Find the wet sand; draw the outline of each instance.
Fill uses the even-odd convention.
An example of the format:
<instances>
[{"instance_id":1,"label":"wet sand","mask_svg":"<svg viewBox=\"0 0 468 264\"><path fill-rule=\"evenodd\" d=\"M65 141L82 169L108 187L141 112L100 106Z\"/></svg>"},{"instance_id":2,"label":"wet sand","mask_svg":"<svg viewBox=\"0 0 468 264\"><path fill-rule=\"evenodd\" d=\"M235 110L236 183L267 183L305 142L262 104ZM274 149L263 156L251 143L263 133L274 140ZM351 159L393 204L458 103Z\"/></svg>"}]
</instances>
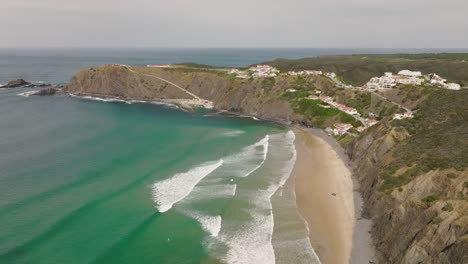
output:
<instances>
[{"instance_id":1,"label":"wet sand","mask_svg":"<svg viewBox=\"0 0 468 264\"><path fill-rule=\"evenodd\" d=\"M353 244L353 229L355 222L355 212L352 174L346 165L346 159L336 151L331 143L305 129L295 129L297 158L293 173L295 184L297 204L302 215L308 223L311 243L323 264L338 264L349 263Z\"/></svg>"}]
</instances>

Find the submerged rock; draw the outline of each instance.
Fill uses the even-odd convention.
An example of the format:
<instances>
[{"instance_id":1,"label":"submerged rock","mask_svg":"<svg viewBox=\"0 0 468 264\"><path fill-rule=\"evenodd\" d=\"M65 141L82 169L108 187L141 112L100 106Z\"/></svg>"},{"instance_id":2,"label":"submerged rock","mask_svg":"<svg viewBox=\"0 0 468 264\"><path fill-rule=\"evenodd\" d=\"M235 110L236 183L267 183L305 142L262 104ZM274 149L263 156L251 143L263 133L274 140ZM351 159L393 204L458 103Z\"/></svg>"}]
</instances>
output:
<instances>
[{"instance_id":1,"label":"submerged rock","mask_svg":"<svg viewBox=\"0 0 468 264\"><path fill-rule=\"evenodd\" d=\"M58 90L59 92L59 89L50 87L51 88L48 88L42 89L31 95L45 96L46 95L54 95Z\"/></svg>"}]
</instances>

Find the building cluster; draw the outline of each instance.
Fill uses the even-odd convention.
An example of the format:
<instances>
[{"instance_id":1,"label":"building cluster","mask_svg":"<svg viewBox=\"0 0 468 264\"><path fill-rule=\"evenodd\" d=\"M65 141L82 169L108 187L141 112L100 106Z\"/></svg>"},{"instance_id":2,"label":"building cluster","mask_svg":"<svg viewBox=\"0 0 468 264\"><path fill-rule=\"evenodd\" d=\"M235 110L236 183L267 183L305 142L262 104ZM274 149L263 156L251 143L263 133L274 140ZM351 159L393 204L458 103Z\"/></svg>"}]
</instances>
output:
<instances>
[{"instance_id":1,"label":"building cluster","mask_svg":"<svg viewBox=\"0 0 468 264\"><path fill-rule=\"evenodd\" d=\"M408 118L412 118L414 117L413 112L409 111L406 112L402 114L394 114L393 119L397 119L399 120Z\"/></svg>"},{"instance_id":2,"label":"building cluster","mask_svg":"<svg viewBox=\"0 0 468 264\"><path fill-rule=\"evenodd\" d=\"M264 78L273 77L277 76L280 72L279 70L274 67L267 65L257 65L248 69L250 70L248 71L252 72L252 76L256 78Z\"/></svg>"},{"instance_id":3,"label":"building cluster","mask_svg":"<svg viewBox=\"0 0 468 264\"><path fill-rule=\"evenodd\" d=\"M322 71L316 70L306 70L302 71L288 71L288 75L293 76L300 76L317 75L321 75L323 74Z\"/></svg>"},{"instance_id":4,"label":"building cluster","mask_svg":"<svg viewBox=\"0 0 468 264\"><path fill-rule=\"evenodd\" d=\"M332 106L333 107L338 109L351 115L358 115L358 111L354 108L346 106L346 105L335 102L332 97L326 96L322 96L310 95L306 98L312 100L320 100Z\"/></svg>"},{"instance_id":5,"label":"building cluster","mask_svg":"<svg viewBox=\"0 0 468 264\"><path fill-rule=\"evenodd\" d=\"M335 123L334 126L334 128L327 127L325 130L325 131L328 135L332 135L339 136L346 134L353 126L351 124L343 123Z\"/></svg>"},{"instance_id":6,"label":"building cluster","mask_svg":"<svg viewBox=\"0 0 468 264\"><path fill-rule=\"evenodd\" d=\"M442 87L453 90L458 90L461 88L459 84L453 83L446 83L447 80L434 73L425 76L419 71L401 70L403 71L399 71L397 75L394 75L390 72L386 72L383 76L379 77L372 77L363 88L372 89L387 89L395 87L399 84L408 85L421 85L427 81L432 85L442 86Z\"/></svg>"},{"instance_id":7,"label":"building cluster","mask_svg":"<svg viewBox=\"0 0 468 264\"><path fill-rule=\"evenodd\" d=\"M387 89L395 87L397 84L416 85L421 85L425 79L419 78L422 76L421 72L415 72L407 70L403 70L396 75L390 72L386 72L383 76L379 77L375 77L371 78L369 82L365 85L367 89Z\"/></svg>"},{"instance_id":8,"label":"building cluster","mask_svg":"<svg viewBox=\"0 0 468 264\"><path fill-rule=\"evenodd\" d=\"M234 75L238 78L243 79L247 79L251 77L258 78L262 78L277 77L280 72L279 70L274 67L267 65L255 65L257 66L250 67L247 71L236 69L231 69L226 73Z\"/></svg>"}]
</instances>

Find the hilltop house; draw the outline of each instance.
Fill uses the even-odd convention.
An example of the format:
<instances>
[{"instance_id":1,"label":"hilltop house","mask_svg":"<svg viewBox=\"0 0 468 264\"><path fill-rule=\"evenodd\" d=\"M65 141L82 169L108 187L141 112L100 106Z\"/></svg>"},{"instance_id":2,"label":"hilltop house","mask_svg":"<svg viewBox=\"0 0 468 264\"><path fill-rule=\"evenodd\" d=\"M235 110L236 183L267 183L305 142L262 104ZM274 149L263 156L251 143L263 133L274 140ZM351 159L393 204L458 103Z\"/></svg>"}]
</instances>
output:
<instances>
[{"instance_id":1,"label":"hilltop house","mask_svg":"<svg viewBox=\"0 0 468 264\"><path fill-rule=\"evenodd\" d=\"M445 86L447 80L438 75L434 73L429 75L430 79L430 84L437 85Z\"/></svg>"},{"instance_id":2,"label":"hilltop house","mask_svg":"<svg viewBox=\"0 0 468 264\"><path fill-rule=\"evenodd\" d=\"M448 83L446 88L450 90L459 90L461 89L461 85L456 83Z\"/></svg>"},{"instance_id":3,"label":"hilltop house","mask_svg":"<svg viewBox=\"0 0 468 264\"><path fill-rule=\"evenodd\" d=\"M397 119L399 120L407 118L413 118L414 116L413 117L413 112L409 111L407 112L406 112L402 114L394 114L393 119Z\"/></svg>"},{"instance_id":4,"label":"hilltop house","mask_svg":"<svg viewBox=\"0 0 468 264\"><path fill-rule=\"evenodd\" d=\"M403 70L398 72L398 75L402 76L411 77L421 77L422 75L423 74L419 71L418 71Z\"/></svg>"},{"instance_id":5,"label":"hilltop house","mask_svg":"<svg viewBox=\"0 0 468 264\"><path fill-rule=\"evenodd\" d=\"M337 75L335 73L331 72L327 73L325 73L325 77L326 76L333 79L337 77Z\"/></svg>"}]
</instances>

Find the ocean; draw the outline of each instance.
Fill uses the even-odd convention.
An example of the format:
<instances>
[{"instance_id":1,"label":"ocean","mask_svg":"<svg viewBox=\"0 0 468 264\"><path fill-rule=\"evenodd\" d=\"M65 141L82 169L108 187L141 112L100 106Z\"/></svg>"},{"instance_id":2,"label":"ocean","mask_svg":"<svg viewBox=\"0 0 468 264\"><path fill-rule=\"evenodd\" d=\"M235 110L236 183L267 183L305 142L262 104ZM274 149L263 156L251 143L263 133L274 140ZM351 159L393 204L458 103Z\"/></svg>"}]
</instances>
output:
<instances>
[{"instance_id":1,"label":"ocean","mask_svg":"<svg viewBox=\"0 0 468 264\"><path fill-rule=\"evenodd\" d=\"M293 133L285 127L248 118L217 116L206 111L186 112L170 106L134 103L93 101L62 95L43 97L26 97L17 95L29 89L0 89L0 263L265 263L320 263L309 241L307 225L296 208L293 179L289 177L296 158ZM190 61L221 66L242 66L279 57L295 58L337 53L344 54L346 50L215 50L132 50L109 51L98 50L20 51L0 50L0 83L20 77L33 82L64 83L78 69L107 63L144 64L184 62Z\"/></svg>"}]
</instances>

